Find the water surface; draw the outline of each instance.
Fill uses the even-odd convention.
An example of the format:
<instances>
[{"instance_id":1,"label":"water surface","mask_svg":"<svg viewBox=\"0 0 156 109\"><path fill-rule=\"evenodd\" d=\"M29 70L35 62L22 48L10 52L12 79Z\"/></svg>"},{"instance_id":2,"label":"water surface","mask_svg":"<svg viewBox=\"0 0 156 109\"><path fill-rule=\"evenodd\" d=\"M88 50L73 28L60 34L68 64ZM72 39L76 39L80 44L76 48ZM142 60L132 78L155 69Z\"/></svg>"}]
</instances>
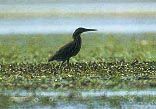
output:
<instances>
[{"instance_id":1,"label":"water surface","mask_svg":"<svg viewBox=\"0 0 156 109\"><path fill-rule=\"evenodd\" d=\"M104 109L102 108L109 109L114 109L118 108L125 109L133 108L138 109L142 108L147 109L151 109L156 108L156 91L153 89L150 89L146 90L138 90L132 91L121 90L117 91L109 90L100 90L80 91L58 91L32 90L9 90L1 91L1 95L0 100L5 100L2 102L6 102L10 103L6 105L8 105L10 109L17 108L37 109L86 109L90 108L95 109ZM1 106L6 107L5 104L0 104Z\"/></svg>"},{"instance_id":2,"label":"water surface","mask_svg":"<svg viewBox=\"0 0 156 109\"><path fill-rule=\"evenodd\" d=\"M11 4L11 2L6 2L8 3L2 2L0 5L0 34L38 34L61 33L70 33L74 31L78 27L82 27L95 28L99 30L99 32L114 33L137 33L152 32L156 32L156 2L102 2L98 1L96 2L90 1L92 2L84 2L51 2L47 3L37 2L25 2L21 3L17 2Z\"/></svg>"}]
</instances>

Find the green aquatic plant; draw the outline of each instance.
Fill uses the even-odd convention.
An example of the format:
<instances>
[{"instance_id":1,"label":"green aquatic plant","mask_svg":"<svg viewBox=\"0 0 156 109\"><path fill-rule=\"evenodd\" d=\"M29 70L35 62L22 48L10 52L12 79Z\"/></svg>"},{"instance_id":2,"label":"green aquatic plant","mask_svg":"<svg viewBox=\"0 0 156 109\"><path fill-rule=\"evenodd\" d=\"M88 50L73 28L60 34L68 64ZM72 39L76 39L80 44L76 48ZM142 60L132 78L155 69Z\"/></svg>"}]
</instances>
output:
<instances>
[{"instance_id":1,"label":"green aquatic plant","mask_svg":"<svg viewBox=\"0 0 156 109\"><path fill-rule=\"evenodd\" d=\"M0 86L4 86L10 88L16 87L23 88L46 88L44 89L50 88L54 89L61 88L77 88L84 89L82 88L91 89L95 87L100 89L103 88L124 88L127 84L127 86L144 88L149 87L154 87L155 82L154 80L156 72L156 62L143 62L136 60L131 61L133 62L127 62L123 60L119 61L109 62L97 61L99 62L83 62L71 63L70 68L64 64L61 69L59 66L53 63L44 64L44 63L35 64L31 63L27 63L15 64L17 63L9 64L1 64L0 74L1 80ZM133 84L135 86L130 86Z\"/></svg>"}]
</instances>

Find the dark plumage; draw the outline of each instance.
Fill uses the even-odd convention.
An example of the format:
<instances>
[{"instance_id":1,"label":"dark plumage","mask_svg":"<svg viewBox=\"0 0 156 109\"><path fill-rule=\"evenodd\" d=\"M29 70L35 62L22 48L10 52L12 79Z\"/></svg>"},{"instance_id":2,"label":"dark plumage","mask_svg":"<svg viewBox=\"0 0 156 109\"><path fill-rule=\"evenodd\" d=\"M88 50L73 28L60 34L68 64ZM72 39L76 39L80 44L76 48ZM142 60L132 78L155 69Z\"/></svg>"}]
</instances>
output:
<instances>
[{"instance_id":1,"label":"dark plumage","mask_svg":"<svg viewBox=\"0 0 156 109\"><path fill-rule=\"evenodd\" d=\"M80 50L81 46L81 36L80 38L81 33L89 31L97 31L94 29L89 29L83 28L79 27L81 28L77 28L73 34L73 41L70 42L65 45L58 50L53 56L49 58L48 62L55 60L58 61L62 61L62 65L66 60L68 65L69 63L69 59L74 56L77 55Z\"/></svg>"}]
</instances>

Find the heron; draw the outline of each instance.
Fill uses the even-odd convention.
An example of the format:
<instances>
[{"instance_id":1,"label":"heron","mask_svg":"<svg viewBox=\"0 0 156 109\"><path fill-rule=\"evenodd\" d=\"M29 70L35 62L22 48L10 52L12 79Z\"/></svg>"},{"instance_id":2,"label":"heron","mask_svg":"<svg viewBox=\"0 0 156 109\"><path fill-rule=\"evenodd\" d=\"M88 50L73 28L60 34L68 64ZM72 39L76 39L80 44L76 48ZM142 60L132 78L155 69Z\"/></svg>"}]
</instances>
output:
<instances>
[{"instance_id":1,"label":"heron","mask_svg":"<svg viewBox=\"0 0 156 109\"><path fill-rule=\"evenodd\" d=\"M85 32L92 31L98 31L95 29L89 29L80 27L78 28L74 31L74 32L72 36L73 40L70 42L61 47L57 52L56 50L56 53L48 59L48 62L56 60L57 61L62 61L61 67L65 62L67 62L68 67L69 65L69 61L71 57L76 56L79 52L81 48L82 40L81 42L81 37L80 35Z\"/></svg>"}]
</instances>

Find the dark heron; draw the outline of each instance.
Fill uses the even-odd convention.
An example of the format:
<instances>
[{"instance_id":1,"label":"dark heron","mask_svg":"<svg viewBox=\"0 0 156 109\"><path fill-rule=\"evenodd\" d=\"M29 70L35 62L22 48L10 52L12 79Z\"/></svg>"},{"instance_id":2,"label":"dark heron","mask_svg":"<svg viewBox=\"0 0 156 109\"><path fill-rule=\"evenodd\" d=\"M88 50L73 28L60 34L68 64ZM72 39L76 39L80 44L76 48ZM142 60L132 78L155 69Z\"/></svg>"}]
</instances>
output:
<instances>
[{"instance_id":1,"label":"dark heron","mask_svg":"<svg viewBox=\"0 0 156 109\"><path fill-rule=\"evenodd\" d=\"M62 61L61 67L66 60L68 65L69 65L69 59L72 57L77 55L80 50L81 46L81 36L80 38L81 33L89 31L96 31L96 29L88 29L80 27L81 28L77 28L73 34L72 37L73 37L73 41L70 42L65 45L58 50L54 55L49 58L48 62L55 60L58 61Z\"/></svg>"}]
</instances>

